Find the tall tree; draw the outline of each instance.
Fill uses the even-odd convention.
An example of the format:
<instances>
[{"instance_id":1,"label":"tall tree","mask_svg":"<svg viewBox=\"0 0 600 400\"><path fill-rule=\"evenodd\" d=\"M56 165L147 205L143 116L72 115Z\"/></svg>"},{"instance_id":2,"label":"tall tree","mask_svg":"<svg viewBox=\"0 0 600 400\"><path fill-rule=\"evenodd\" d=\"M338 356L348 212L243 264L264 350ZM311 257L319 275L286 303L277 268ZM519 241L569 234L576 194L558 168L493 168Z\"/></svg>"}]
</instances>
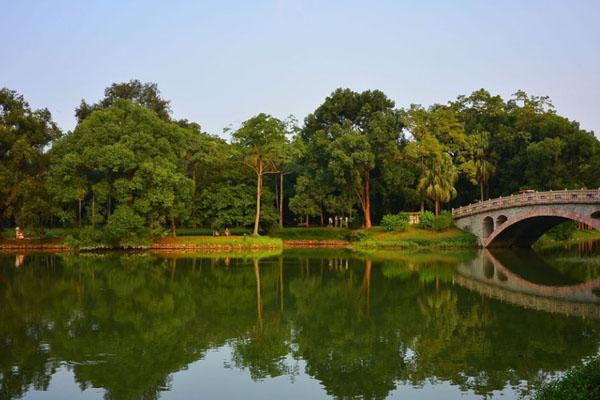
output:
<instances>
[{"instance_id":1,"label":"tall tree","mask_svg":"<svg viewBox=\"0 0 600 400\"><path fill-rule=\"evenodd\" d=\"M160 92L156 83L143 83L138 80L130 80L129 82L115 83L105 89L104 94L104 98L97 103L93 104L89 104L84 100L82 100L80 106L76 108L75 113L79 123L86 118L95 110L108 108L114 104L118 99L125 100L138 104L155 112L159 118L167 121L170 120L170 102L164 99L160 96Z\"/></svg>"},{"instance_id":2,"label":"tall tree","mask_svg":"<svg viewBox=\"0 0 600 400\"><path fill-rule=\"evenodd\" d=\"M45 186L45 176L48 169L49 161L44 149L60 137L61 132L52 120L50 112L46 109L32 110L23 97L16 92L2 87L0 91L0 231L6 219L14 219L18 225L32 226L41 224L43 219L49 215L49 206Z\"/></svg>"},{"instance_id":3,"label":"tall tree","mask_svg":"<svg viewBox=\"0 0 600 400\"><path fill-rule=\"evenodd\" d=\"M126 245L161 232L168 218L173 230L176 220L184 220L188 217L193 191L193 181L187 177L185 159L188 144L192 139L194 132L159 118L154 112L125 100L117 100L112 106L94 112L76 127L74 131L57 142L51 151L53 163L49 178L49 188L56 203L64 212L59 214L67 220L74 202L85 206L87 220L98 218L99 213L107 223L105 229L106 236L111 243ZM102 207L98 207L99 200L104 203Z\"/></svg>"},{"instance_id":4,"label":"tall tree","mask_svg":"<svg viewBox=\"0 0 600 400\"><path fill-rule=\"evenodd\" d=\"M371 228L371 212L372 189L375 181L383 183L386 178L384 170L398 164L400 156L400 145L402 138L402 123L398 113L394 108L394 102L387 98L383 92L377 90L358 93L347 89L337 89L311 114L305 119L305 126L302 131L302 139L307 144L306 161L315 175L319 175L316 180L326 182L334 188L337 195L343 196L349 189L361 205L365 227Z\"/></svg>"},{"instance_id":5,"label":"tall tree","mask_svg":"<svg viewBox=\"0 0 600 400\"><path fill-rule=\"evenodd\" d=\"M261 199L263 191L263 180L265 175L279 173L277 166L281 158L282 147L286 144L286 126L282 121L267 114L262 113L244 122L240 128L234 132L232 139L233 144L239 149L242 160L245 165L253 171L256 177L256 207L253 232L254 235L258 235L261 213Z\"/></svg>"},{"instance_id":6,"label":"tall tree","mask_svg":"<svg viewBox=\"0 0 600 400\"><path fill-rule=\"evenodd\" d=\"M430 136L427 140L432 142L429 147L430 151L424 159L422 174L417 187L420 193L433 201L435 205L435 214L439 215L442 203L446 203L453 199L457 193L454 186L458 176L457 170L452 161L452 159L448 153L441 151L441 146L437 146L433 143L436 139Z\"/></svg>"}]
</instances>

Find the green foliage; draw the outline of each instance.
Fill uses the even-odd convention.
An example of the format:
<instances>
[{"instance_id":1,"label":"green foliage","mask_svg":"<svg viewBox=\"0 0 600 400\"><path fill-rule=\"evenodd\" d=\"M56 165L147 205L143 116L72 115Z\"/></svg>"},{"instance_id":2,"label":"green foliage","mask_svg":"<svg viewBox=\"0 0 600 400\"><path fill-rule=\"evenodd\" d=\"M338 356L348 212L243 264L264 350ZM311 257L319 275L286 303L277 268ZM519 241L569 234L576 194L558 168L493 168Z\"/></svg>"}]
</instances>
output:
<instances>
[{"instance_id":1,"label":"green foliage","mask_svg":"<svg viewBox=\"0 0 600 400\"><path fill-rule=\"evenodd\" d=\"M4 224L5 220L13 220L22 227L34 228L43 226L47 221L50 215L50 206L45 184L45 178L49 164L48 155L44 152L45 148L60 137L61 132L52 120L50 112L46 109L31 110L28 103L17 92L2 88L0 92L0 230Z\"/></svg>"},{"instance_id":2,"label":"green foliage","mask_svg":"<svg viewBox=\"0 0 600 400\"><path fill-rule=\"evenodd\" d=\"M346 240L347 236L351 230L343 228L319 228L291 227L289 228L277 228L273 229L269 232L269 236L281 238L285 240Z\"/></svg>"},{"instance_id":3,"label":"green foliage","mask_svg":"<svg viewBox=\"0 0 600 400\"><path fill-rule=\"evenodd\" d=\"M574 234L577 230L577 223L574 221L566 221L552 228L546 232L546 235L555 240L568 240L572 238Z\"/></svg>"},{"instance_id":4,"label":"green foliage","mask_svg":"<svg viewBox=\"0 0 600 400\"><path fill-rule=\"evenodd\" d=\"M577 367L571 370L561 379L545 385L541 389L534 398L537 400L562 400L566 399L573 400L585 400L600 399L600 357L596 357L584 365Z\"/></svg>"},{"instance_id":5,"label":"green foliage","mask_svg":"<svg viewBox=\"0 0 600 400\"><path fill-rule=\"evenodd\" d=\"M432 230L437 231L445 230L451 227L453 223L452 215L451 213L447 211L443 211L439 215L434 217L433 222L431 228Z\"/></svg>"},{"instance_id":6,"label":"green foliage","mask_svg":"<svg viewBox=\"0 0 600 400\"><path fill-rule=\"evenodd\" d=\"M348 232L348 233L345 238L350 242L360 242L368 239L369 235L363 231L351 230L353 231Z\"/></svg>"},{"instance_id":7,"label":"green foliage","mask_svg":"<svg viewBox=\"0 0 600 400\"><path fill-rule=\"evenodd\" d=\"M188 218L195 183L186 175L186 165L182 157L187 143L192 139L196 132L162 120L153 112L139 105L118 99L111 107L95 111L77 126L75 130L58 141L51 150L52 166L49 175L48 186L56 208L55 214L66 223L82 225L86 220L90 226L106 220L105 239L111 244L126 246L137 245L161 233L167 220L176 219L180 221Z\"/></svg>"},{"instance_id":8,"label":"green foliage","mask_svg":"<svg viewBox=\"0 0 600 400\"><path fill-rule=\"evenodd\" d=\"M138 80L131 80L128 82L118 83L114 83L109 87L105 89L104 98L97 103L92 105L87 104L83 99L80 106L76 108L75 113L79 123L89 116L96 110L109 108L119 100L124 100L138 104L154 112L160 118L167 121L170 121L170 108L169 101L161 98L157 84L153 83L143 83Z\"/></svg>"},{"instance_id":9,"label":"green foliage","mask_svg":"<svg viewBox=\"0 0 600 400\"><path fill-rule=\"evenodd\" d=\"M239 152L243 163L255 173L256 177L256 200L255 204L256 210L255 214L253 234L256 235L259 233L259 227L261 216L261 205L263 190L263 179L266 174L273 174L279 172L278 165L282 160L287 142L286 133L287 126L283 121L266 114L262 113L244 122L240 128L232 134L232 143Z\"/></svg>"},{"instance_id":10,"label":"green foliage","mask_svg":"<svg viewBox=\"0 0 600 400\"><path fill-rule=\"evenodd\" d=\"M408 219L409 221L408 215L404 214L386 214L381 221L381 226L387 231L403 231L407 228L408 224Z\"/></svg>"},{"instance_id":11,"label":"green foliage","mask_svg":"<svg viewBox=\"0 0 600 400\"><path fill-rule=\"evenodd\" d=\"M420 214L419 227L423 229L431 230L436 231L440 231L445 230L451 227L453 223L452 214L447 211L442 211L439 216L434 215L431 211L426 211Z\"/></svg>"},{"instance_id":12,"label":"green foliage","mask_svg":"<svg viewBox=\"0 0 600 400\"><path fill-rule=\"evenodd\" d=\"M425 229L432 229L435 218L435 215L430 211L424 211L424 212L420 214L419 225L420 228Z\"/></svg>"}]
</instances>

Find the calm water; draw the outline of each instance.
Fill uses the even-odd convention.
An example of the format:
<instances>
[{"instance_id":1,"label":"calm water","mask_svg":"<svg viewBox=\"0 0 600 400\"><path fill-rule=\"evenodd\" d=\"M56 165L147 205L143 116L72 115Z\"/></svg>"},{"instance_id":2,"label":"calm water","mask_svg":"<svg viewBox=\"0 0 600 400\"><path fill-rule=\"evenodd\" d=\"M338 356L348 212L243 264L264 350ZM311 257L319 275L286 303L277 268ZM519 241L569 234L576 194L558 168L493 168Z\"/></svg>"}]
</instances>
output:
<instances>
[{"instance_id":1,"label":"calm water","mask_svg":"<svg viewBox=\"0 0 600 400\"><path fill-rule=\"evenodd\" d=\"M346 251L300 250L242 258L137 254L79 255L31 255L5 254L0 256L0 399L64 399L68 398L113 399L236 399L400 398L421 399L519 398L528 395L538 384L600 351L600 251L591 246L534 254L530 252L454 253L407 255L392 251L360 256Z\"/></svg>"}]
</instances>

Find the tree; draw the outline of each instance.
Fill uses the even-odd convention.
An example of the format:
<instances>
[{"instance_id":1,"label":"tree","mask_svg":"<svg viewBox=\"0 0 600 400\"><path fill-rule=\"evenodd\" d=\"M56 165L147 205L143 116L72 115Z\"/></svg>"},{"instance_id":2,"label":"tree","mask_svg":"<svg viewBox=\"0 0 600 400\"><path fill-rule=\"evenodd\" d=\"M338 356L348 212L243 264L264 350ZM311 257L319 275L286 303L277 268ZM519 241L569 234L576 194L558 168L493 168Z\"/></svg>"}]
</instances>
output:
<instances>
[{"instance_id":1,"label":"tree","mask_svg":"<svg viewBox=\"0 0 600 400\"><path fill-rule=\"evenodd\" d=\"M160 96L160 92L156 83L143 83L136 79L128 82L118 83L114 83L105 89L104 94L104 98L95 104L89 104L82 100L80 106L76 108L75 113L79 123L86 118L95 110L108 108L114 104L118 99L126 100L140 105L153 111L162 119L166 121L170 121L170 108L169 101L164 99Z\"/></svg>"},{"instance_id":2,"label":"tree","mask_svg":"<svg viewBox=\"0 0 600 400\"><path fill-rule=\"evenodd\" d=\"M50 112L46 109L32 110L22 96L16 92L2 87L0 91L0 231L6 220L14 219L17 224L23 226L39 226L49 215L49 205L45 187L45 177L49 163L45 148L60 137L61 132L52 120Z\"/></svg>"},{"instance_id":3,"label":"tree","mask_svg":"<svg viewBox=\"0 0 600 400\"><path fill-rule=\"evenodd\" d=\"M318 216L322 214L322 207L324 199L321 192L312 190L319 187L312 183L310 177L303 175L296 180L295 189L295 195L290 199L289 206L290 210L295 214L299 216L306 216L308 223L308 217L314 216Z\"/></svg>"},{"instance_id":4,"label":"tree","mask_svg":"<svg viewBox=\"0 0 600 400\"><path fill-rule=\"evenodd\" d=\"M489 159L489 135L487 132L483 132L478 135L472 136L472 155L470 160L466 163L464 168L473 183L478 184L480 191L480 200L483 201L486 199L487 189L487 185L489 180L495 171L495 167Z\"/></svg>"},{"instance_id":5,"label":"tree","mask_svg":"<svg viewBox=\"0 0 600 400\"><path fill-rule=\"evenodd\" d=\"M233 135L233 143L239 150L243 163L255 173L256 177L256 208L253 231L253 235L258 235L261 212L261 199L263 191L263 179L265 175L279 173L277 166L280 159L281 150L286 142L286 128L284 123L278 119L266 114L262 113L244 122L241 127Z\"/></svg>"},{"instance_id":6,"label":"tree","mask_svg":"<svg viewBox=\"0 0 600 400\"><path fill-rule=\"evenodd\" d=\"M95 221L99 214L107 223L104 228L105 236L112 243L123 245L142 240L160 233L169 218L174 235L175 220L184 220L188 217L193 191L193 181L187 177L184 157L187 152L187 145L192 139L194 132L161 119L153 112L141 106L125 100L117 100L113 106L95 111L77 126L74 131L55 143L51 151L52 163L49 179L49 189L61 216L67 222L72 219L67 217L74 204L78 204L78 221L82 218L82 207L88 222ZM99 206L98 201L103 201L103 205Z\"/></svg>"},{"instance_id":7,"label":"tree","mask_svg":"<svg viewBox=\"0 0 600 400\"><path fill-rule=\"evenodd\" d=\"M446 153L442 152L438 152L432 154L429 158L425 160L423 174L418 183L418 190L433 201L435 204L435 214L439 215L441 208L441 203L447 203L455 197L457 192L454 186L457 179L457 171L452 162L451 157Z\"/></svg>"},{"instance_id":8,"label":"tree","mask_svg":"<svg viewBox=\"0 0 600 400\"><path fill-rule=\"evenodd\" d=\"M356 197L362 209L365 227L371 228L371 213L372 189L375 183L383 184L387 177L384 170L398 164L400 156L400 146L402 139L402 123L398 113L394 108L394 102L387 98L383 92L377 90L358 93L347 89L337 89L313 113L306 117L305 124L301 134L303 140L307 147L305 164L312 170L317 181L326 182L335 189L335 195L345 196L348 190Z\"/></svg>"}]
</instances>

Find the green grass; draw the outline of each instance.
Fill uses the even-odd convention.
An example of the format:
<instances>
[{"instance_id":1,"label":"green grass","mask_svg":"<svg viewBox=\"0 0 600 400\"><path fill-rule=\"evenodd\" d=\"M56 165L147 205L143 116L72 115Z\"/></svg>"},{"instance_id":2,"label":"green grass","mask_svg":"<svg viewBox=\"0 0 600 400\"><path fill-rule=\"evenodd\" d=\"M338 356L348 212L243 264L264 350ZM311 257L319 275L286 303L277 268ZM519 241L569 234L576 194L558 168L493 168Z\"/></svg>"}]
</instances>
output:
<instances>
[{"instance_id":1,"label":"green grass","mask_svg":"<svg viewBox=\"0 0 600 400\"><path fill-rule=\"evenodd\" d=\"M538 400L596 400L600 399L600 357L596 357L585 365L576 367L568 372L563 378L545 385L540 390L534 399Z\"/></svg>"},{"instance_id":2,"label":"green grass","mask_svg":"<svg viewBox=\"0 0 600 400\"><path fill-rule=\"evenodd\" d=\"M277 228L270 231L269 236L286 240L347 240L347 237L350 232L350 229L344 228L322 228L324 227L308 228L295 227L293 228Z\"/></svg>"},{"instance_id":3,"label":"green grass","mask_svg":"<svg viewBox=\"0 0 600 400\"><path fill-rule=\"evenodd\" d=\"M212 236L212 228L177 228L177 236ZM243 228L229 228L231 235L237 235L241 236L245 234L249 236L252 232L251 229L242 227ZM221 236L223 233L224 229L220 229Z\"/></svg>"},{"instance_id":4,"label":"green grass","mask_svg":"<svg viewBox=\"0 0 600 400\"><path fill-rule=\"evenodd\" d=\"M281 248L283 244L282 240L278 238L273 238L265 236L201 236L178 236L176 237L166 237L159 240L154 243L150 248L167 248L171 249L200 248L212 249L227 248L245 249L260 248Z\"/></svg>"},{"instance_id":5,"label":"green grass","mask_svg":"<svg viewBox=\"0 0 600 400\"><path fill-rule=\"evenodd\" d=\"M570 239L564 240L556 240L544 234L534 245L535 250L544 250L551 249L555 247L562 247L562 246L575 244L579 242L594 240L600 240L600 231L590 230L581 231L577 230Z\"/></svg>"},{"instance_id":6,"label":"green grass","mask_svg":"<svg viewBox=\"0 0 600 400\"><path fill-rule=\"evenodd\" d=\"M476 247L476 240L475 236L471 234L454 227L441 231L432 231L418 228L414 226L409 226L405 231L399 232L387 232L378 227L362 231L366 236L365 238L352 244L352 247L358 249L400 249L416 251L422 249L428 249L432 248L439 249L471 248Z\"/></svg>"}]
</instances>

